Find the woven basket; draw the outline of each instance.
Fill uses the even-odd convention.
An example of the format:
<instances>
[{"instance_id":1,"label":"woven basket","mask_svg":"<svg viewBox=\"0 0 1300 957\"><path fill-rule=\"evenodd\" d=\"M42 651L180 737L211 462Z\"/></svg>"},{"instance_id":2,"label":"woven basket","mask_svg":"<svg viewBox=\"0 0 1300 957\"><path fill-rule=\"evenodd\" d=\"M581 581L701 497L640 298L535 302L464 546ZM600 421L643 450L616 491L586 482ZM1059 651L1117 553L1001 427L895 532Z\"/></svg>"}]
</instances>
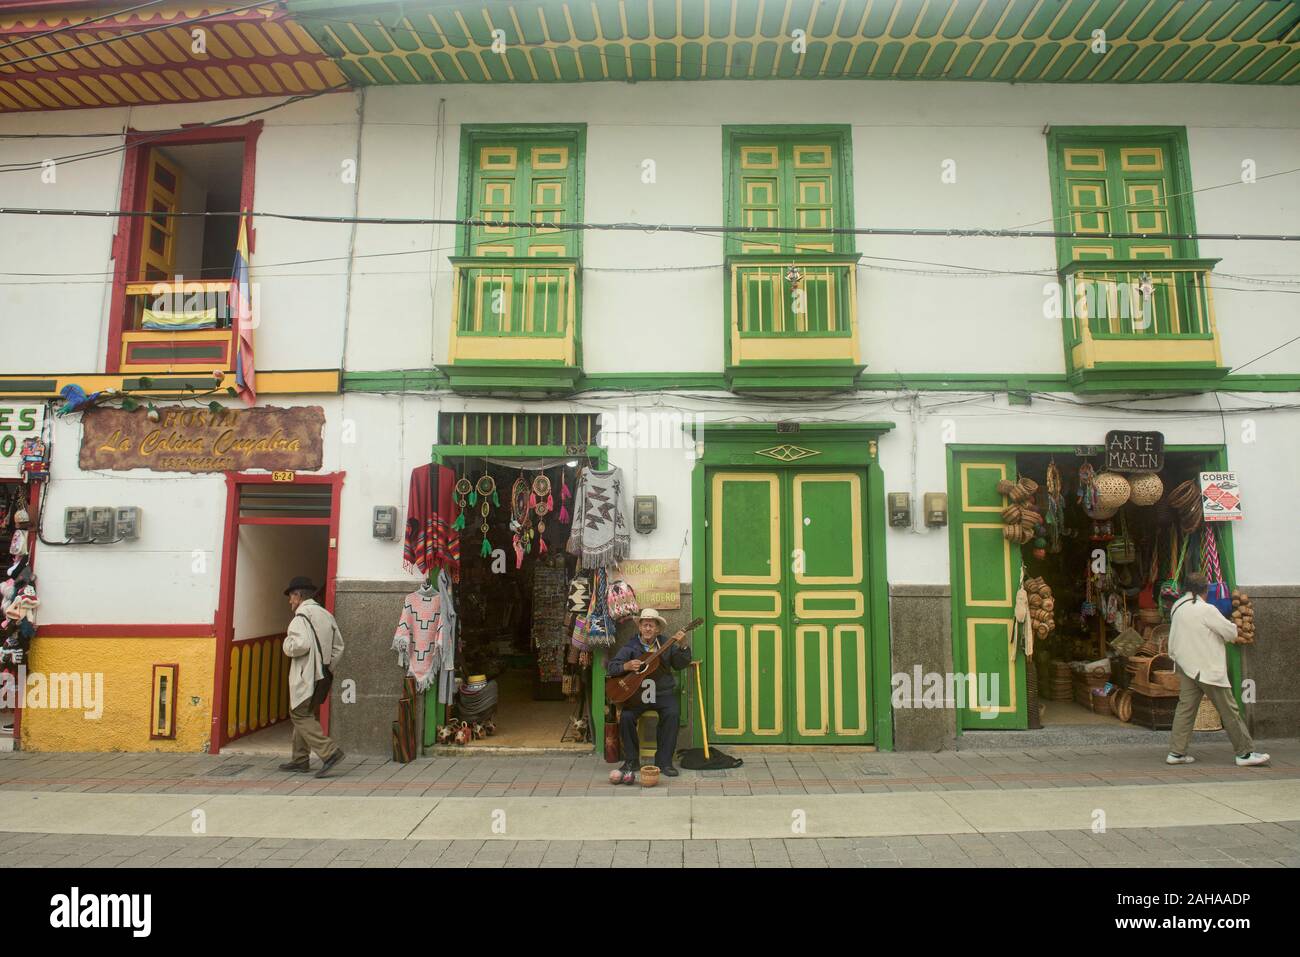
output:
<instances>
[{"instance_id":1,"label":"woven basket","mask_svg":"<svg viewBox=\"0 0 1300 957\"><path fill-rule=\"evenodd\" d=\"M1151 659L1149 663L1146 678L1151 683L1168 691L1175 692L1179 690L1179 682L1173 659L1166 654L1160 654Z\"/></svg>"},{"instance_id":2,"label":"woven basket","mask_svg":"<svg viewBox=\"0 0 1300 957\"><path fill-rule=\"evenodd\" d=\"M1017 481L1021 488L1031 496L1037 493L1039 487L1038 483L1033 479L1026 477L1022 477Z\"/></svg>"},{"instance_id":3,"label":"woven basket","mask_svg":"<svg viewBox=\"0 0 1300 957\"><path fill-rule=\"evenodd\" d=\"M1190 506L1193 502L1198 502L1200 496L1198 487L1194 482L1187 480L1174 487L1169 493L1166 500L1171 508L1179 511Z\"/></svg>"},{"instance_id":4,"label":"woven basket","mask_svg":"<svg viewBox=\"0 0 1300 957\"><path fill-rule=\"evenodd\" d=\"M1132 718L1132 692L1127 689L1122 689L1113 697L1112 702L1115 716L1120 720L1124 722L1129 722Z\"/></svg>"},{"instance_id":5,"label":"woven basket","mask_svg":"<svg viewBox=\"0 0 1300 957\"><path fill-rule=\"evenodd\" d=\"M1163 617L1159 607L1155 608L1139 608L1136 615L1138 622L1144 625L1156 626L1162 623Z\"/></svg>"},{"instance_id":6,"label":"woven basket","mask_svg":"<svg viewBox=\"0 0 1300 957\"><path fill-rule=\"evenodd\" d=\"M1156 504L1163 494L1163 482L1155 472L1138 473L1130 479L1131 493L1129 501L1133 504L1139 506L1150 506Z\"/></svg>"},{"instance_id":7,"label":"woven basket","mask_svg":"<svg viewBox=\"0 0 1300 957\"><path fill-rule=\"evenodd\" d=\"M1097 493L1097 504L1099 509L1117 509L1129 500L1131 493L1131 487L1127 479L1116 473L1104 472L1096 476L1094 483Z\"/></svg>"},{"instance_id":8,"label":"woven basket","mask_svg":"<svg viewBox=\"0 0 1300 957\"><path fill-rule=\"evenodd\" d=\"M1222 720L1216 708L1208 697L1202 696L1197 712L1194 725L1194 731L1218 731L1223 730Z\"/></svg>"}]
</instances>

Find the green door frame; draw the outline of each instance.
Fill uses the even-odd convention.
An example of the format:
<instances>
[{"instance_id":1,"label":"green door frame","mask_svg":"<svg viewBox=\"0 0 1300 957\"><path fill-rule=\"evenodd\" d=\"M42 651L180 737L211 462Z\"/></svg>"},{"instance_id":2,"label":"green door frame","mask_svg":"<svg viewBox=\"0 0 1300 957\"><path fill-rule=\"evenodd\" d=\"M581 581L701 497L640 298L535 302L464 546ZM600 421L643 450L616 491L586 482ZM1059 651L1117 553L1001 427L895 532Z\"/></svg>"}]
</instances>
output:
<instances>
[{"instance_id":1,"label":"green door frame","mask_svg":"<svg viewBox=\"0 0 1300 957\"><path fill-rule=\"evenodd\" d=\"M1077 445L951 444L946 446L946 466L949 500L953 501L960 490L956 480L955 455L967 453L1023 454L1048 453L1073 455ZM1166 452L1208 454L1207 471L1227 471L1229 467L1226 447L1222 445L1202 444L1166 445ZM952 586L957 552L956 528L949 524L949 543L950 631L952 635L954 657L958 654L957 622L959 617L958 596ZM1219 544L1220 560L1225 579L1231 589L1236 587L1235 557L1231 522L1224 522ZM1241 698L1241 651L1238 645L1230 645L1226 647L1229 678L1240 710L1244 707ZM962 730L958 721L956 733L961 736Z\"/></svg>"},{"instance_id":2,"label":"green door frame","mask_svg":"<svg viewBox=\"0 0 1300 957\"><path fill-rule=\"evenodd\" d=\"M517 446L436 444L432 446L431 461L433 465L451 464L455 459L478 458L512 458L525 459L548 458L582 458L595 459L597 468L602 471L608 468L608 450L602 446L524 445ZM604 737L604 671L605 649L596 648L592 658L592 692L593 750L601 747ZM445 722L446 705L437 701L436 694L425 694L425 726L422 740L425 748L432 745L436 739L436 727Z\"/></svg>"},{"instance_id":3,"label":"green door frame","mask_svg":"<svg viewBox=\"0 0 1300 957\"><path fill-rule=\"evenodd\" d=\"M692 475L692 613L699 614L708 593L706 516L706 470L721 467L759 467L769 470L784 466L853 467L866 469L867 490L864 506L866 554L866 590L871 604L867 624L872 672L873 724L876 730L875 746L881 750L893 750L893 730L890 691L889 601L886 556L884 479L877 453L877 438L896 427L891 421L850 423L800 423L796 432L779 431L776 423L708 423L695 427L703 433L703 456L697 455ZM703 745L701 727L693 720L692 744L697 747ZM708 668L707 642L700 657Z\"/></svg>"}]
</instances>

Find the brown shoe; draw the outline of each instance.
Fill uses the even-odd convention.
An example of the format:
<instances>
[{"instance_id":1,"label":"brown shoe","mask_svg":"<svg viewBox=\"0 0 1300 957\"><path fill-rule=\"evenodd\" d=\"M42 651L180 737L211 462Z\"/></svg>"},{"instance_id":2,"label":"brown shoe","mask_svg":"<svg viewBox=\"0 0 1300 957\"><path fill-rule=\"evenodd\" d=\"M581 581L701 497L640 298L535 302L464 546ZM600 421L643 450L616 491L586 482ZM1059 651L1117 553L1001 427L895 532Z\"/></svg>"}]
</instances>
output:
<instances>
[{"instance_id":1,"label":"brown shoe","mask_svg":"<svg viewBox=\"0 0 1300 957\"><path fill-rule=\"evenodd\" d=\"M341 749L336 749L336 751L327 758L324 759L322 766L315 776L319 778L327 777L328 773L345 755Z\"/></svg>"},{"instance_id":2,"label":"brown shoe","mask_svg":"<svg viewBox=\"0 0 1300 957\"><path fill-rule=\"evenodd\" d=\"M278 770L283 772L300 773L306 773L310 771L310 765L309 761L298 762L292 761L278 765Z\"/></svg>"}]
</instances>

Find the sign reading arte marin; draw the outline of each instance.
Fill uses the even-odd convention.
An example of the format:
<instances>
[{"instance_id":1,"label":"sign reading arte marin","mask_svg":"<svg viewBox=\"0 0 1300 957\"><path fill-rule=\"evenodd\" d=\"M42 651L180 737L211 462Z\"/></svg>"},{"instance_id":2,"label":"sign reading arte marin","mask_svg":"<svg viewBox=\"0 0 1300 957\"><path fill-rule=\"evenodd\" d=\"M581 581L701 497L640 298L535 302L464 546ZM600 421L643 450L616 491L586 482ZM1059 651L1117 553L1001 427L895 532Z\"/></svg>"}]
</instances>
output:
<instances>
[{"instance_id":1,"label":"sign reading arte marin","mask_svg":"<svg viewBox=\"0 0 1300 957\"><path fill-rule=\"evenodd\" d=\"M1105 446L1105 469L1110 471L1131 472L1158 472L1164 467L1164 435L1158 432L1109 431L1106 435Z\"/></svg>"},{"instance_id":2,"label":"sign reading arte marin","mask_svg":"<svg viewBox=\"0 0 1300 957\"><path fill-rule=\"evenodd\" d=\"M21 450L23 441L29 438L39 438L44 418L44 405L40 403L0 402L0 478L13 479L22 477L22 457Z\"/></svg>"},{"instance_id":3,"label":"sign reading arte marin","mask_svg":"<svg viewBox=\"0 0 1300 957\"><path fill-rule=\"evenodd\" d=\"M160 421L150 421L145 410L91 409L84 414L79 466L84 470L104 469L119 470L145 468L157 471L204 472L254 469L308 471L322 467L324 412L319 406L291 407L227 408L215 414L206 407L159 407Z\"/></svg>"}]
</instances>

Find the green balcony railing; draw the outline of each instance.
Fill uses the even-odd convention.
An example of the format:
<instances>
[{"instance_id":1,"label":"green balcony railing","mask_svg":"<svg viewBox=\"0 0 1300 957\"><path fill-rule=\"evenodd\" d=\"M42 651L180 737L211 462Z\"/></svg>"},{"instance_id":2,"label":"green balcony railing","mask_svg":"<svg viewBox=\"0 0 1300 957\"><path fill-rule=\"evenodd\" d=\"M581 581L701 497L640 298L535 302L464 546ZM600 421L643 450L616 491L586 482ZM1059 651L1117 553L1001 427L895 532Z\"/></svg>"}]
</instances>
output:
<instances>
[{"instance_id":1,"label":"green balcony railing","mask_svg":"<svg viewBox=\"0 0 1300 957\"><path fill-rule=\"evenodd\" d=\"M579 269L577 258L452 257L456 294L456 332L461 336L545 338L571 337L576 321Z\"/></svg>"},{"instance_id":2,"label":"green balcony railing","mask_svg":"<svg viewBox=\"0 0 1300 957\"><path fill-rule=\"evenodd\" d=\"M1151 341L1155 340L1214 339L1214 307L1209 275L1219 260L1152 260L1117 261L1105 260L1074 260L1061 269L1066 329L1072 345L1091 339Z\"/></svg>"},{"instance_id":3,"label":"green balcony railing","mask_svg":"<svg viewBox=\"0 0 1300 957\"><path fill-rule=\"evenodd\" d=\"M732 329L741 337L852 337L855 324L856 296L856 254L785 254L742 255L727 258L731 287Z\"/></svg>"}]
</instances>

